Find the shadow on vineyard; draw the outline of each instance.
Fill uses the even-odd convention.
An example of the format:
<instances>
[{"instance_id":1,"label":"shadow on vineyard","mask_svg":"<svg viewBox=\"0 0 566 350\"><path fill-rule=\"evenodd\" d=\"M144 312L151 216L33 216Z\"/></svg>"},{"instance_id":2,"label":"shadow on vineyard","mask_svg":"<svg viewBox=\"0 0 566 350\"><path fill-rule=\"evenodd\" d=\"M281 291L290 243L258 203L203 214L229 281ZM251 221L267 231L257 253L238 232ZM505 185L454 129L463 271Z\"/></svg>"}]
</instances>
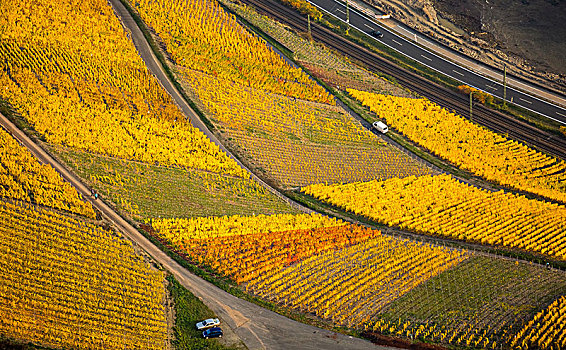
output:
<instances>
[{"instance_id":1,"label":"shadow on vineyard","mask_svg":"<svg viewBox=\"0 0 566 350\"><path fill-rule=\"evenodd\" d=\"M186 217L195 217L209 215L252 215L256 213L272 214L283 213L296 213L296 211L252 180L195 169L183 169L153 165L121 159L91 154L68 148L54 146L53 149L65 163L115 205L117 209L134 219L142 221L157 217L165 218Z\"/></svg>"}]
</instances>

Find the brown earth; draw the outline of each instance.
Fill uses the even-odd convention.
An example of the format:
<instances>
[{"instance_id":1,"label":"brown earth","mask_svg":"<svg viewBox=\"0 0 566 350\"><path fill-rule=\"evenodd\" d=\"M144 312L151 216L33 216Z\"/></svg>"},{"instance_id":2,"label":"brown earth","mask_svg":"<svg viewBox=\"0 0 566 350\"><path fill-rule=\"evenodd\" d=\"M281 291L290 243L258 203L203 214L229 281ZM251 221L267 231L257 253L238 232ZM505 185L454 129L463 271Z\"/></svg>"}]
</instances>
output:
<instances>
[{"instance_id":1,"label":"brown earth","mask_svg":"<svg viewBox=\"0 0 566 350\"><path fill-rule=\"evenodd\" d=\"M362 336L367 339L378 345L395 347L400 349L421 350L446 350L448 349L440 345L424 343L416 342L414 343L408 340L383 335L377 332L371 332L367 331L362 333Z\"/></svg>"},{"instance_id":2,"label":"brown earth","mask_svg":"<svg viewBox=\"0 0 566 350\"><path fill-rule=\"evenodd\" d=\"M566 1L560 0L387 0L362 0L384 12L391 13L393 17L408 26L434 38L452 48L487 64L500 68L505 63L511 73L537 81L542 84L566 93L566 22L563 18L566 14Z\"/></svg>"}]
</instances>

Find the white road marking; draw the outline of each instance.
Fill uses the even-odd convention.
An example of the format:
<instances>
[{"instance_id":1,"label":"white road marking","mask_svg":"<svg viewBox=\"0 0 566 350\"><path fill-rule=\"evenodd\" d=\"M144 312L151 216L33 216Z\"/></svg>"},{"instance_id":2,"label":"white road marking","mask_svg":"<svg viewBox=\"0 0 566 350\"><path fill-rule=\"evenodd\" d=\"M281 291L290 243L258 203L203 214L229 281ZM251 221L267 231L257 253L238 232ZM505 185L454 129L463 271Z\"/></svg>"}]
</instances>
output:
<instances>
[{"instance_id":1,"label":"white road marking","mask_svg":"<svg viewBox=\"0 0 566 350\"><path fill-rule=\"evenodd\" d=\"M489 85L486 84L486 87L494 90L497 90L497 87L496 87Z\"/></svg>"},{"instance_id":2,"label":"white road marking","mask_svg":"<svg viewBox=\"0 0 566 350\"><path fill-rule=\"evenodd\" d=\"M555 113L561 116L566 117L566 115L563 114L559 112L557 112Z\"/></svg>"},{"instance_id":3,"label":"white road marking","mask_svg":"<svg viewBox=\"0 0 566 350\"><path fill-rule=\"evenodd\" d=\"M401 46L402 46L402 43L399 42L394 39L391 40L396 43Z\"/></svg>"},{"instance_id":4,"label":"white road marking","mask_svg":"<svg viewBox=\"0 0 566 350\"><path fill-rule=\"evenodd\" d=\"M532 102L524 99L522 98L518 98L524 102L531 104L532 104Z\"/></svg>"},{"instance_id":5,"label":"white road marking","mask_svg":"<svg viewBox=\"0 0 566 350\"><path fill-rule=\"evenodd\" d=\"M464 76L464 74L455 70L452 70L453 72L462 76Z\"/></svg>"},{"instance_id":6,"label":"white road marking","mask_svg":"<svg viewBox=\"0 0 566 350\"><path fill-rule=\"evenodd\" d=\"M364 25L372 30L376 30L375 29L365 23L364 24Z\"/></svg>"},{"instance_id":7,"label":"white road marking","mask_svg":"<svg viewBox=\"0 0 566 350\"><path fill-rule=\"evenodd\" d=\"M336 11L338 11L345 15L346 13L342 10L338 8L336 8Z\"/></svg>"},{"instance_id":8,"label":"white road marking","mask_svg":"<svg viewBox=\"0 0 566 350\"><path fill-rule=\"evenodd\" d=\"M420 56L430 61L432 61L432 59L423 55Z\"/></svg>"}]
</instances>

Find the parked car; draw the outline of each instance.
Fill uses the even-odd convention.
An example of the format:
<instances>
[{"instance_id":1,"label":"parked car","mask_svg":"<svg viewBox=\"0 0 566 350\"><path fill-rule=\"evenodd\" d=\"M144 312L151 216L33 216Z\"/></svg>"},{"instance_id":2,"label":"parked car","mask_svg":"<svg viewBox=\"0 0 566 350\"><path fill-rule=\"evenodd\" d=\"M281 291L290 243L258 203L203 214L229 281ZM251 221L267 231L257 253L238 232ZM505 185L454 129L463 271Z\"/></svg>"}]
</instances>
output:
<instances>
[{"instance_id":1,"label":"parked car","mask_svg":"<svg viewBox=\"0 0 566 350\"><path fill-rule=\"evenodd\" d=\"M379 31L375 30L372 30L370 33L370 35L377 38L381 38L383 37L383 33Z\"/></svg>"},{"instance_id":2,"label":"parked car","mask_svg":"<svg viewBox=\"0 0 566 350\"><path fill-rule=\"evenodd\" d=\"M220 323L219 319L214 319L210 318L212 319L207 319L203 321L196 323L196 328L199 330L204 330L208 328L214 327L219 325Z\"/></svg>"},{"instance_id":3,"label":"parked car","mask_svg":"<svg viewBox=\"0 0 566 350\"><path fill-rule=\"evenodd\" d=\"M210 338L217 338L215 337L221 338L223 334L223 333L220 327L213 327L203 331L203 338L207 339Z\"/></svg>"}]
</instances>

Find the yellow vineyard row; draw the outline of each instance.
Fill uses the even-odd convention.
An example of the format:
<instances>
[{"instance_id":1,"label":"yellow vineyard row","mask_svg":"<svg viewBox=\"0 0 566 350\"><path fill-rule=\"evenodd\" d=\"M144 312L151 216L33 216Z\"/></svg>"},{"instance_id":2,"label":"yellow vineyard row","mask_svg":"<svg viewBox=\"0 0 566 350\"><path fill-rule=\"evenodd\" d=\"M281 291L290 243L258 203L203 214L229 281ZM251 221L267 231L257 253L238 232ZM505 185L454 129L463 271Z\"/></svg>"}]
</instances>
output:
<instances>
[{"instance_id":1,"label":"yellow vineyard row","mask_svg":"<svg viewBox=\"0 0 566 350\"><path fill-rule=\"evenodd\" d=\"M446 175L404 178L329 186L322 184L313 185L303 188L304 192L345 209L389 225L395 225L424 234L438 235L496 245L519 248L544 254L561 259L566 259L566 237L562 234L566 229L566 208L562 205L530 199L501 191L493 192L478 189L458 181Z\"/></svg>"},{"instance_id":2,"label":"yellow vineyard row","mask_svg":"<svg viewBox=\"0 0 566 350\"><path fill-rule=\"evenodd\" d=\"M360 101L379 117L385 119L389 124L412 140L439 156L488 180L518 189L527 191L559 201L566 202L566 162L549 156L488 130L452 113L425 99L412 99L369 93L348 88L349 93Z\"/></svg>"},{"instance_id":3,"label":"yellow vineyard row","mask_svg":"<svg viewBox=\"0 0 566 350\"><path fill-rule=\"evenodd\" d=\"M166 323L163 303L165 295L162 273L149 270L145 262L135 254L132 246L111 233L94 226L45 210L39 210L24 204L18 206L0 201L0 332L24 341L30 341L55 348L110 349L137 348L142 349L164 349L166 340Z\"/></svg>"}]
</instances>

